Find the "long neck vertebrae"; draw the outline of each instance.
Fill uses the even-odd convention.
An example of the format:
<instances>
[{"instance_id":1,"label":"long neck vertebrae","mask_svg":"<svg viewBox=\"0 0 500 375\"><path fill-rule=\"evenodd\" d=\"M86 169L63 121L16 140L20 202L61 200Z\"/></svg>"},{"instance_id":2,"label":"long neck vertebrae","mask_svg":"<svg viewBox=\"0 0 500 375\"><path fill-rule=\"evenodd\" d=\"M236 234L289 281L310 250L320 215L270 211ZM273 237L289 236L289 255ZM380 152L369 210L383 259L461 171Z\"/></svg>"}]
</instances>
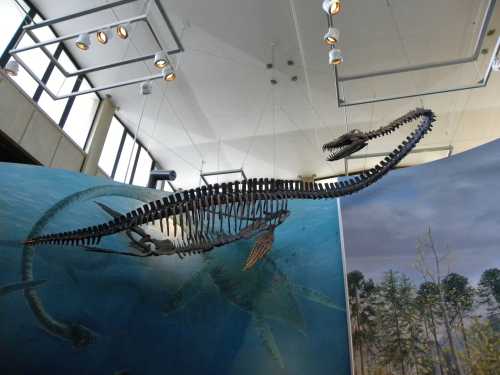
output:
<instances>
[{"instance_id":1,"label":"long neck vertebrae","mask_svg":"<svg viewBox=\"0 0 500 375\"><path fill-rule=\"evenodd\" d=\"M264 178L210 185L188 190L165 197L160 200L153 201L103 224L67 232L50 234L26 240L27 245L46 244L73 245L86 245L98 243L102 237L114 234L144 224L159 221L169 227L169 218L180 225L181 229L188 239L196 240L194 236L200 233L217 231L217 225L221 232L227 231L227 224L231 225L231 218L239 219L238 224L246 218L252 221L263 219L267 215L286 209L288 199L325 199L341 197L357 192L375 183L392 169L417 145L427 132L431 131L436 116L431 110L417 109L399 118L388 125L379 129L364 134L370 139L389 134L405 124L421 119L416 129L393 151L382 161L374 167L348 180L334 183L310 183L297 180L285 180Z\"/></svg>"}]
</instances>

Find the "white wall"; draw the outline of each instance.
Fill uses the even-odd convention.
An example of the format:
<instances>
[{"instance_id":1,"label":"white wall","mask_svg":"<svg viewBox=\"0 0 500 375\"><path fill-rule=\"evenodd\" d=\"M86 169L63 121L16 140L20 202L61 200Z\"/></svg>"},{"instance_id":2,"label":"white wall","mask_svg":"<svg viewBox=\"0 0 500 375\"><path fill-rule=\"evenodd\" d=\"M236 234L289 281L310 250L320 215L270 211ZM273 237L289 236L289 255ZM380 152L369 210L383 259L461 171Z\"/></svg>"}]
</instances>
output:
<instances>
[{"instance_id":1,"label":"white wall","mask_svg":"<svg viewBox=\"0 0 500 375\"><path fill-rule=\"evenodd\" d=\"M65 169L75 171L80 171L83 165L86 154L76 143L72 141L54 121L26 95L20 87L4 73L0 72L0 129L42 164L49 167ZM106 176L100 169L97 175Z\"/></svg>"}]
</instances>

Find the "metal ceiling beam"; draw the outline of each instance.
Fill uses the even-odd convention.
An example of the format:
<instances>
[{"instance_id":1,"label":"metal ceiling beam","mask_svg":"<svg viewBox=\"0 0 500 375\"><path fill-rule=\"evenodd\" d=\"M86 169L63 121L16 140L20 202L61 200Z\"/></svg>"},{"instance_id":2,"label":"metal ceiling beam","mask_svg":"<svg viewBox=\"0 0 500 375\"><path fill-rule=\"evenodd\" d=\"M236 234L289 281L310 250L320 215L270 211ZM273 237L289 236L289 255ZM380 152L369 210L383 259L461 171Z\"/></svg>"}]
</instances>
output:
<instances>
[{"instance_id":1,"label":"metal ceiling beam","mask_svg":"<svg viewBox=\"0 0 500 375\"><path fill-rule=\"evenodd\" d=\"M451 145L447 146L432 147L415 149L410 152L410 154L415 154L420 153L431 152L448 151L448 156L450 156L450 152L452 152L454 148ZM346 158L347 160L362 159L376 157L382 157L387 156L391 153L389 152L384 152L380 153L374 153L355 155L350 156Z\"/></svg>"},{"instance_id":2,"label":"metal ceiling beam","mask_svg":"<svg viewBox=\"0 0 500 375\"><path fill-rule=\"evenodd\" d=\"M115 7L138 1L139 0L120 0L118 1L111 2L104 5L78 12L59 17L49 19L35 24L23 26L23 29L27 31L32 30L62 22L87 15L95 13Z\"/></svg>"},{"instance_id":3,"label":"metal ceiling beam","mask_svg":"<svg viewBox=\"0 0 500 375\"><path fill-rule=\"evenodd\" d=\"M116 21L103 26L91 28L87 30L55 38L45 41L33 44L33 45L20 48L16 48L10 51L9 51L11 55L16 54L45 46L56 43L65 41L71 39L77 38L81 34L91 34L101 30L103 30L121 25L122 24L133 23L147 20L147 15L144 14L139 16L134 17L123 20Z\"/></svg>"},{"instance_id":4,"label":"metal ceiling beam","mask_svg":"<svg viewBox=\"0 0 500 375\"><path fill-rule=\"evenodd\" d=\"M78 37L82 33L90 34L101 30L115 27L122 24L127 24L144 21L149 28L160 49L163 49L148 19L146 14L122 20L76 33L66 35L41 42L33 32L33 29L49 25L98 12L107 9L133 2L139 0L120 0L95 8L52 19L33 25L28 25L23 28L23 32L14 48L9 51L10 54L44 90L54 100L59 100L130 85L147 81L155 80L163 78L162 74L153 74L153 75L105 85L90 89L71 93L64 95L55 95L47 86L17 54L35 49L40 49L57 67L66 78L74 76L81 76L90 73L118 67L154 58L154 54L149 54L111 63L77 70L73 72L68 72L46 47L46 46ZM183 52L184 48L164 8L159 0L154 0L160 14L178 47L167 52L168 56ZM21 48L17 48L18 44L25 32L36 42L33 45Z\"/></svg>"},{"instance_id":5,"label":"metal ceiling beam","mask_svg":"<svg viewBox=\"0 0 500 375\"><path fill-rule=\"evenodd\" d=\"M345 99L339 96L339 84L337 66L333 66L334 72L334 76L337 89L337 101L338 107L348 107L381 102L405 99L440 94L483 88L487 86L492 70L494 62L498 55L500 47L500 37L498 37L495 47L491 56L490 61L482 79L477 84L461 86L447 89L425 91L413 94L378 98L372 99L367 99L350 102L346 102Z\"/></svg>"},{"instance_id":6,"label":"metal ceiling beam","mask_svg":"<svg viewBox=\"0 0 500 375\"><path fill-rule=\"evenodd\" d=\"M71 93L64 95L55 95L41 79L32 71L30 67L25 64L23 60L18 57L17 55L13 55L13 57L27 72L44 90L53 100L57 100L69 98L87 94L111 89L115 88L122 87L147 81L157 80L163 78L163 75L160 73L156 75L142 77L120 82L101 86L89 89Z\"/></svg>"},{"instance_id":7,"label":"metal ceiling beam","mask_svg":"<svg viewBox=\"0 0 500 375\"><path fill-rule=\"evenodd\" d=\"M496 0L490 0L483 19L478 37L476 40L475 46L473 54L469 57L433 63L414 65L410 66L378 71L348 76L339 76L337 81L342 82L356 80L374 77L378 76L389 75L422 70L437 68L468 63L476 61L479 56L484 39L486 35L488 26L490 21L496 4Z\"/></svg>"},{"instance_id":8,"label":"metal ceiling beam","mask_svg":"<svg viewBox=\"0 0 500 375\"><path fill-rule=\"evenodd\" d=\"M227 170L211 172L206 172L200 173L200 176L203 181L206 185L209 185L209 183L206 178L206 177L211 176L216 176L228 174L241 173L243 180L247 180L247 177L243 170L244 169L235 169L233 170Z\"/></svg>"}]
</instances>

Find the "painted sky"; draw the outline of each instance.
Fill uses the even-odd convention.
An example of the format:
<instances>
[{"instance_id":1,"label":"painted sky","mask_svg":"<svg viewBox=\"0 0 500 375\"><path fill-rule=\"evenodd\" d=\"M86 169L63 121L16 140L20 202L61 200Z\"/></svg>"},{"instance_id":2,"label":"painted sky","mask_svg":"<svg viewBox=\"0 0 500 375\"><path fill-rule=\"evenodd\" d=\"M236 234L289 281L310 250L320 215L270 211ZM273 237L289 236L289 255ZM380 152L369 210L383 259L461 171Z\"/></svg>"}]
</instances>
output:
<instances>
[{"instance_id":1,"label":"painted sky","mask_svg":"<svg viewBox=\"0 0 500 375\"><path fill-rule=\"evenodd\" d=\"M422 237L430 225L438 249L444 254L451 251L447 258L445 271L449 270L467 276L475 284L485 269L500 266L500 139L470 151L446 159L423 165L394 171L373 186L355 195L341 199L347 266L348 270L360 270L368 277L378 280L390 269L403 272L415 282L420 282L421 278L415 268L417 239Z\"/></svg>"}]
</instances>

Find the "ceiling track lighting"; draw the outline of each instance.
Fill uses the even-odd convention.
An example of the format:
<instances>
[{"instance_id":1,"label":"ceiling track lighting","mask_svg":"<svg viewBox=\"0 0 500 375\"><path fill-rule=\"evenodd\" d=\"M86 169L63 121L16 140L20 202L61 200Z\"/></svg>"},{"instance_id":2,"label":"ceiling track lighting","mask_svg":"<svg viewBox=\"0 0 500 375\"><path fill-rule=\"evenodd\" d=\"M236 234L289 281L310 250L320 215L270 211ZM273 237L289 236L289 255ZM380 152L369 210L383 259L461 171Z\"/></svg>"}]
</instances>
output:
<instances>
[{"instance_id":1,"label":"ceiling track lighting","mask_svg":"<svg viewBox=\"0 0 500 375\"><path fill-rule=\"evenodd\" d=\"M340 34L338 29L333 27L330 27L328 31L324 36L324 42L328 45L332 46L336 44L339 39L339 34Z\"/></svg>"},{"instance_id":2,"label":"ceiling track lighting","mask_svg":"<svg viewBox=\"0 0 500 375\"><path fill-rule=\"evenodd\" d=\"M113 34L109 28L103 30L97 31L96 35L96 39L99 43L104 45L108 43L112 38Z\"/></svg>"},{"instance_id":3,"label":"ceiling track lighting","mask_svg":"<svg viewBox=\"0 0 500 375\"><path fill-rule=\"evenodd\" d=\"M162 75L164 80L167 81L173 81L176 79L176 75L174 69L169 65L162 70Z\"/></svg>"},{"instance_id":4,"label":"ceiling track lighting","mask_svg":"<svg viewBox=\"0 0 500 375\"><path fill-rule=\"evenodd\" d=\"M343 57L340 49L336 48L332 48L329 53L329 64L333 65L337 65L343 62Z\"/></svg>"},{"instance_id":5,"label":"ceiling track lighting","mask_svg":"<svg viewBox=\"0 0 500 375\"><path fill-rule=\"evenodd\" d=\"M83 51L85 51L89 49L91 44L90 38L88 33L83 33L79 35L75 43L78 48Z\"/></svg>"},{"instance_id":6,"label":"ceiling track lighting","mask_svg":"<svg viewBox=\"0 0 500 375\"><path fill-rule=\"evenodd\" d=\"M160 51L156 53L154 59L154 64L158 69L162 69L169 65L170 63L168 57L168 53L165 51Z\"/></svg>"},{"instance_id":7,"label":"ceiling track lighting","mask_svg":"<svg viewBox=\"0 0 500 375\"><path fill-rule=\"evenodd\" d=\"M332 16L334 16L340 13L341 9L342 9L341 0L324 0L323 4L322 6L324 11L328 14Z\"/></svg>"},{"instance_id":8,"label":"ceiling track lighting","mask_svg":"<svg viewBox=\"0 0 500 375\"><path fill-rule=\"evenodd\" d=\"M122 39L127 39L129 35L128 31L130 23L126 23L124 24L118 25L116 29L117 36Z\"/></svg>"},{"instance_id":9,"label":"ceiling track lighting","mask_svg":"<svg viewBox=\"0 0 500 375\"><path fill-rule=\"evenodd\" d=\"M18 75L19 71L19 65L17 61L12 59L10 59L6 64L4 68L4 72L9 76L10 76L14 77Z\"/></svg>"}]
</instances>

